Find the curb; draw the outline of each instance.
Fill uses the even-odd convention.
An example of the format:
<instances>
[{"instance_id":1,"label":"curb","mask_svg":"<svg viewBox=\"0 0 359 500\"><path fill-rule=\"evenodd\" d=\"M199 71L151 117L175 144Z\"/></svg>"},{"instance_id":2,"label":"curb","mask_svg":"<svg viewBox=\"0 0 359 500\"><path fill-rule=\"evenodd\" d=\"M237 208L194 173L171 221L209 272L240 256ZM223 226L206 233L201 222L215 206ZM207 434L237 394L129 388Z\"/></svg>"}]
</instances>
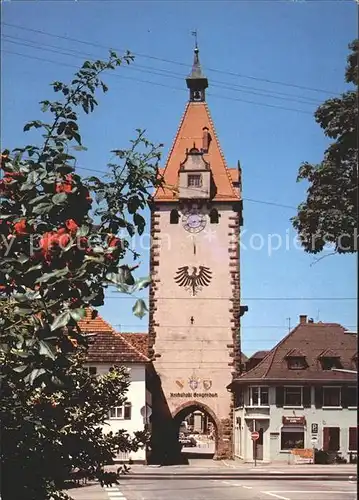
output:
<instances>
[{"instance_id":1,"label":"curb","mask_svg":"<svg viewBox=\"0 0 359 500\"><path fill-rule=\"evenodd\" d=\"M155 479L181 480L185 479L190 480L204 480L229 479L234 480L238 479L247 480L279 480L294 480L317 481L352 481L357 480L352 475L343 473L331 474L332 475L322 474L304 474L288 474L278 473L265 474L267 473L256 474L232 473L216 474L204 473L206 474L186 473L174 473L162 474L158 473L140 474L129 474L120 479L126 479L141 480L150 478Z\"/></svg>"}]
</instances>

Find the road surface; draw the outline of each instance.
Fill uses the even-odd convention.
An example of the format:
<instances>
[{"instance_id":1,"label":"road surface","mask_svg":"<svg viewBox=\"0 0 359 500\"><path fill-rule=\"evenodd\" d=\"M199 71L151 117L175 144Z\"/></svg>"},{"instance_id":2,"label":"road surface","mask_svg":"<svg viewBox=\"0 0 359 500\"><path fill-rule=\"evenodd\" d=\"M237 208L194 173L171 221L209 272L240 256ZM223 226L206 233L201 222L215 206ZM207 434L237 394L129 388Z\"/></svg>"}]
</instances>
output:
<instances>
[{"instance_id":1,"label":"road surface","mask_svg":"<svg viewBox=\"0 0 359 500\"><path fill-rule=\"evenodd\" d=\"M298 480L294 481L282 480L245 480L241 481L228 479L211 480L206 478L194 480L184 478L180 479L157 479L149 477L142 480L125 479L120 485L102 489L97 485L71 490L67 492L76 500L355 500L357 497L356 484L348 481L304 481Z\"/></svg>"}]
</instances>

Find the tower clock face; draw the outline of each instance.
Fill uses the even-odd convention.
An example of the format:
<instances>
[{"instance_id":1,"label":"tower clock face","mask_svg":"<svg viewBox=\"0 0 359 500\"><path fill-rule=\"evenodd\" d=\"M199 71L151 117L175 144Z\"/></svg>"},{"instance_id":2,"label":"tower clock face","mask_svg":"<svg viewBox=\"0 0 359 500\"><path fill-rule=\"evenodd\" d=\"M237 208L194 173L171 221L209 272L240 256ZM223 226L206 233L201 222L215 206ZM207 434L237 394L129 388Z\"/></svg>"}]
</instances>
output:
<instances>
[{"instance_id":1,"label":"tower clock face","mask_svg":"<svg viewBox=\"0 0 359 500\"><path fill-rule=\"evenodd\" d=\"M206 224L206 219L204 215L194 211L190 212L189 212L183 216L182 221L183 226L186 231L193 233L197 233L201 231L205 228Z\"/></svg>"}]
</instances>

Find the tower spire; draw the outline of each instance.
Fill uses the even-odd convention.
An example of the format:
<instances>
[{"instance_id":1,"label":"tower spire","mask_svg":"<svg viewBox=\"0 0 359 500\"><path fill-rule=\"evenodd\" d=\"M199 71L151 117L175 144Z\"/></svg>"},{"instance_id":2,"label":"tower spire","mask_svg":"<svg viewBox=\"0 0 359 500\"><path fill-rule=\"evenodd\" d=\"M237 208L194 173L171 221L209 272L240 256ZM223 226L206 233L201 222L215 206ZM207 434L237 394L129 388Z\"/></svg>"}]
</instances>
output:
<instances>
[{"instance_id":1,"label":"tower spire","mask_svg":"<svg viewBox=\"0 0 359 500\"><path fill-rule=\"evenodd\" d=\"M197 30L192 32L195 38L194 59L191 73L186 79L187 86L190 91L190 101L202 102L205 101L205 90L208 86L208 81L204 74L203 74L199 59L199 53L197 35Z\"/></svg>"}]
</instances>

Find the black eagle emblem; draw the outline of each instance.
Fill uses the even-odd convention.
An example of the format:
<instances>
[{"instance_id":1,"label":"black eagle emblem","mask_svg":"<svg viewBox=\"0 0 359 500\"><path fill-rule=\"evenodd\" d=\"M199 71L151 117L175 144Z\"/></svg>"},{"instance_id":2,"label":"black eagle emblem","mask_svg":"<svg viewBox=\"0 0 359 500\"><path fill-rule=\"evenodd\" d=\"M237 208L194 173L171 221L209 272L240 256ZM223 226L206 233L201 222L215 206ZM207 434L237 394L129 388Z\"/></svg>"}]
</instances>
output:
<instances>
[{"instance_id":1,"label":"black eagle emblem","mask_svg":"<svg viewBox=\"0 0 359 500\"><path fill-rule=\"evenodd\" d=\"M203 266L199 266L197 271L197 267L191 267L192 271L189 271L190 267L188 266L184 266L179 268L174 279L178 285L184 287L188 291L194 296L205 286L208 286L210 283L212 278L212 274L211 270L207 267Z\"/></svg>"}]
</instances>

